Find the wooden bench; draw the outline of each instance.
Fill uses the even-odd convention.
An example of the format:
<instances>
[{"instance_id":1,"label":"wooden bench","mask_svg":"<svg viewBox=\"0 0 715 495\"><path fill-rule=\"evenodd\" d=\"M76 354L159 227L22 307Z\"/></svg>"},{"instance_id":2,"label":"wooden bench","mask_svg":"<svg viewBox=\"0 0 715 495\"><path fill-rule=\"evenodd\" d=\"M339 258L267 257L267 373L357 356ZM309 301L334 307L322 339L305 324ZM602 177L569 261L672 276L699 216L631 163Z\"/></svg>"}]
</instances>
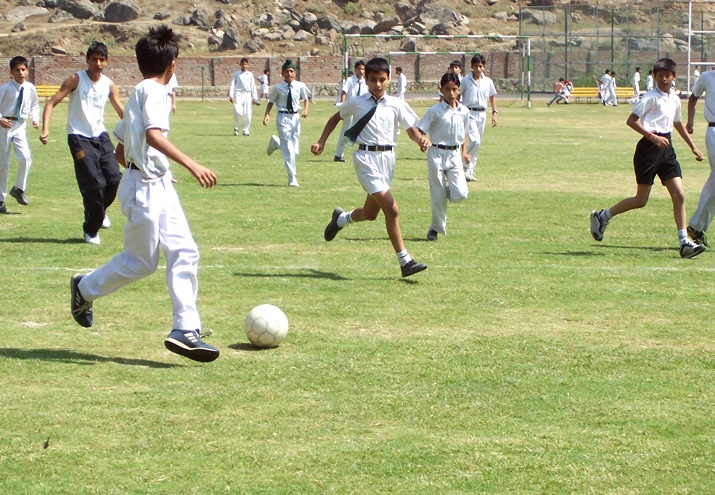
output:
<instances>
[{"instance_id":1,"label":"wooden bench","mask_svg":"<svg viewBox=\"0 0 715 495\"><path fill-rule=\"evenodd\" d=\"M595 103L599 103L597 87L574 87L571 93L573 99L578 103L580 102L581 98L585 99L587 103L591 103L592 98ZM633 97L633 89L630 87L617 87L615 91L616 97L618 99L623 100L624 103Z\"/></svg>"},{"instance_id":2,"label":"wooden bench","mask_svg":"<svg viewBox=\"0 0 715 495\"><path fill-rule=\"evenodd\" d=\"M36 87L37 97L44 97L46 101L48 98L53 96L60 88L60 86L48 85L37 85Z\"/></svg>"}]
</instances>

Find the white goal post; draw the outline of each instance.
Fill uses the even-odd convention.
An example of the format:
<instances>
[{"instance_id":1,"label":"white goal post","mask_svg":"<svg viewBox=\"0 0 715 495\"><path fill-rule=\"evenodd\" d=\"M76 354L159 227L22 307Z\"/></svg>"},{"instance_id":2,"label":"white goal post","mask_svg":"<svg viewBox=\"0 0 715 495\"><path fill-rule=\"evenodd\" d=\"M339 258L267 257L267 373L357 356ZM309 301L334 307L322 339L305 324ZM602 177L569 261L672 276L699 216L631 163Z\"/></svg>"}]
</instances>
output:
<instances>
[{"instance_id":1,"label":"white goal post","mask_svg":"<svg viewBox=\"0 0 715 495\"><path fill-rule=\"evenodd\" d=\"M520 100L527 108L531 108L531 74L530 67L531 45L530 36L512 35L406 35L384 34L344 34L342 52L344 74L349 68L349 39L354 38L381 38L385 40L397 40L420 39L432 40L436 39L455 40L492 40L496 41L509 40L517 40L519 44L520 69L519 86ZM427 56L432 55L463 55L481 53L478 49L469 51L418 51L412 52L388 51L388 59L392 65L392 56L407 55Z\"/></svg>"}]
</instances>

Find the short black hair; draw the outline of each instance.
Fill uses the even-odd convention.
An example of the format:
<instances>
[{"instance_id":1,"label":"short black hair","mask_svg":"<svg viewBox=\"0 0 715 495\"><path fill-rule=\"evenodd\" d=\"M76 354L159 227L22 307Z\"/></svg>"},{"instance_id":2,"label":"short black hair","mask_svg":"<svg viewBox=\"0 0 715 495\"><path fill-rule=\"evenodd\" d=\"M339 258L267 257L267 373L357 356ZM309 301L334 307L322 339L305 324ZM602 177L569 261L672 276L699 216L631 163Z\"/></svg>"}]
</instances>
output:
<instances>
[{"instance_id":1,"label":"short black hair","mask_svg":"<svg viewBox=\"0 0 715 495\"><path fill-rule=\"evenodd\" d=\"M135 47L135 52L139 69L142 74L145 78L158 76L164 73L174 60L178 57L179 51L178 37L168 25L163 24L155 28L150 28L148 34L139 39Z\"/></svg>"},{"instance_id":2,"label":"short black hair","mask_svg":"<svg viewBox=\"0 0 715 495\"><path fill-rule=\"evenodd\" d=\"M397 66L399 67L396 67L396 71L401 72L403 72L403 70L401 66Z\"/></svg>"},{"instance_id":3,"label":"short black hair","mask_svg":"<svg viewBox=\"0 0 715 495\"><path fill-rule=\"evenodd\" d=\"M91 55L96 54L108 59L109 58L107 45L102 42L94 40L90 45L87 50L86 54L86 58L88 61Z\"/></svg>"},{"instance_id":4,"label":"short black hair","mask_svg":"<svg viewBox=\"0 0 715 495\"><path fill-rule=\"evenodd\" d=\"M380 57L376 57L369 60L365 66L365 73L366 77L371 73L376 73L383 72L387 73L388 77L390 76L390 69L389 62L384 58Z\"/></svg>"},{"instance_id":5,"label":"short black hair","mask_svg":"<svg viewBox=\"0 0 715 495\"><path fill-rule=\"evenodd\" d=\"M362 60L357 60L359 61L355 62L354 67L356 69L360 66L361 66L365 67L366 65L364 61Z\"/></svg>"},{"instance_id":6,"label":"short black hair","mask_svg":"<svg viewBox=\"0 0 715 495\"><path fill-rule=\"evenodd\" d=\"M249 62L247 58L246 57L242 57L239 62L239 64L241 64L245 62L247 63Z\"/></svg>"},{"instance_id":7,"label":"short black hair","mask_svg":"<svg viewBox=\"0 0 715 495\"><path fill-rule=\"evenodd\" d=\"M440 88L444 87L447 83L452 82L454 82L457 86L461 86L460 79L458 75L453 72L448 72L444 74L443 75L440 80Z\"/></svg>"},{"instance_id":8,"label":"short black hair","mask_svg":"<svg viewBox=\"0 0 715 495\"><path fill-rule=\"evenodd\" d=\"M471 59L470 66L472 66L477 63L485 63L486 61L485 57L483 55L479 54L474 54Z\"/></svg>"},{"instance_id":9,"label":"short black hair","mask_svg":"<svg viewBox=\"0 0 715 495\"><path fill-rule=\"evenodd\" d=\"M462 65L461 61L457 60L453 60L450 64L450 67L459 67L461 70Z\"/></svg>"},{"instance_id":10,"label":"short black hair","mask_svg":"<svg viewBox=\"0 0 715 495\"><path fill-rule=\"evenodd\" d=\"M654 64L653 69L654 76L659 71L666 70L676 74L676 69L677 65L676 62L669 58L661 58Z\"/></svg>"},{"instance_id":11,"label":"short black hair","mask_svg":"<svg viewBox=\"0 0 715 495\"><path fill-rule=\"evenodd\" d=\"M9 64L11 72L16 66L21 65L25 65L28 69L29 67L28 61L25 57L21 56L16 56L11 59Z\"/></svg>"}]
</instances>

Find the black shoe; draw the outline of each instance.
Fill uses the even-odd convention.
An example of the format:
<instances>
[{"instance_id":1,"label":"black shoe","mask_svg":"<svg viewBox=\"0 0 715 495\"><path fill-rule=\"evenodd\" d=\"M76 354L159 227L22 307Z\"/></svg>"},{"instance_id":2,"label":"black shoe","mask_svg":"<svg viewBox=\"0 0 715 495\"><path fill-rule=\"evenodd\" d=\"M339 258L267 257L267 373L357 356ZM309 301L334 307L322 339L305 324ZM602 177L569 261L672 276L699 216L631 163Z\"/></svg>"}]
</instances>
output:
<instances>
[{"instance_id":1,"label":"black shoe","mask_svg":"<svg viewBox=\"0 0 715 495\"><path fill-rule=\"evenodd\" d=\"M7 211L6 206L4 202L0 201L0 214L4 214L8 212Z\"/></svg>"},{"instance_id":2,"label":"black shoe","mask_svg":"<svg viewBox=\"0 0 715 495\"><path fill-rule=\"evenodd\" d=\"M334 156L334 162L345 162L345 159L342 157L338 156Z\"/></svg>"},{"instance_id":3,"label":"black shoe","mask_svg":"<svg viewBox=\"0 0 715 495\"><path fill-rule=\"evenodd\" d=\"M704 231L699 231L688 225L687 230L687 234L695 243L703 245L706 247L709 247L706 236Z\"/></svg>"},{"instance_id":4,"label":"black shoe","mask_svg":"<svg viewBox=\"0 0 715 495\"><path fill-rule=\"evenodd\" d=\"M436 241L438 237L438 233L434 230L433 229L429 229L426 238L429 241Z\"/></svg>"},{"instance_id":5,"label":"black shoe","mask_svg":"<svg viewBox=\"0 0 715 495\"><path fill-rule=\"evenodd\" d=\"M165 347L170 351L196 361L203 362L209 362L213 361L219 357L220 351L215 347L205 343L202 341L198 331L173 329L165 340Z\"/></svg>"},{"instance_id":6,"label":"black shoe","mask_svg":"<svg viewBox=\"0 0 715 495\"><path fill-rule=\"evenodd\" d=\"M427 269L427 265L415 262L416 261L412 260L405 265L401 266L402 277L407 277L425 270Z\"/></svg>"},{"instance_id":7,"label":"black shoe","mask_svg":"<svg viewBox=\"0 0 715 495\"><path fill-rule=\"evenodd\" d=\"M16 199L19 204L25 206L29 204L29 202L26 196L24 195L24 191L13 186L9 193L12 197Z\"/></svg>"},{"instance_id":8,"label":"black shoe","mask_svg":"<svg viewBox=\"0 0 715 495\"><path fill-rule=\"evenodd\" d=\"M325 241L332 241L340 230L342 230L342 228L338 226L337 222L338 218L344 211L342 208L339 207L334 209L331 220L326 227L324 233L324 237Z\"/></svg>"},{"instance_id":9,"label":"black shoe","mask_svg":"<svg viewBox=\"0 0 715 495\"><path fill-rule=\"evenodd\" d=\"M92 309L93 303L84 299L79 290L78 284L84 276L80 274L74 274L71 278L71 310L73 317L78 324L83 327L88 328L93 325L93 313Z\"/></svg>"}]
</instances>

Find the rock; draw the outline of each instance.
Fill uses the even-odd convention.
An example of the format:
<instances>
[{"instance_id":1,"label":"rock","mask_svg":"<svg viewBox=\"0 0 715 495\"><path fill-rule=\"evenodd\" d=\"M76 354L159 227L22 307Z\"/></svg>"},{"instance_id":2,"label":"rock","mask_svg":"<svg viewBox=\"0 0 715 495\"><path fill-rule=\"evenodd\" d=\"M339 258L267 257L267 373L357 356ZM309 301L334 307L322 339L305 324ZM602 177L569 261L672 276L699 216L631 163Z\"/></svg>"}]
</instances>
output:
<instances>
[{"instance_id":1,"label":"rock","mask_svg":"<svg viewBox=\"0 0 715 495\"><path fill-rule=\"evenodd\" d=\"M242 40L234 28L227 28L224 34L219 50L236 50L240 45Z\"/></svg>"},{"instance_id":2,"label":"rock","mask_svg":"<svg viewBox=\"0 0 715 495\"><path fill-rule=\"evenodd\" d=\"M310 33L302 29L297 32L293 38L294 41L299 41L297 42L306 41L311 35L312 37L311 33Z\"/></svg>"},{"instance_id":3,"label":"rock","mask_svg":"<svg viewBox=\"0 0 715 495\"><path fill-rule=\"evenodd\" d=\"M557 19L555 14L553 12L540 10L522 9L521 12L521 17L523 21L528 22L539 25L553 24L557 23Z\"/></svg>"},{"instance_id":4,"label":"rock","mask_svg":"<svg viewBox=\"0 0 715 495\"><path fill-rule=\"evenodd\" d=\"M407 1L402 0L395 3L395 10L400 18L404 21L413 15L414 11L414 7Z\"/></svg>"},{"instance_id":5,"label":"rock","mask_svg":"<svg viewBox=\"0 0 715 495\"><path fill-rule=\"evenodd\" d=\"M244 43L244 48L251 53L256 53L264 49L266 45L258 38L253 38Z\"/></svg>"},{"instance_id":6,"label":"rock","mask_svg":"<svg viewBox=\"0 0 715 495\"><path fill-rule=\"evenodd\" d=\"M171 13L167 10L163 10L158 12L154 15L153 19L158 20L163 20L168 18L171 17Z\"/></svg>"},{"instance_id":7,"label":"rock","mask_svg":"<svg viewBox=\"0 0 715 495\"><path fill-rule=\"evenodd\" d=\"M214 34L210 34L207 40L207 44L210 46L219 46L221 43L221 38L218 36Z\"/></svg>"},{"instance_id":8,"label":"rock","mask_svg":"<svg viewBox=\"0 0 715 495\"><path fill-rule=\"evenodd\" d=\"M110 3L106 8L104 12L104 17L107 22L120 23L128 22L138 18L140 14L140 9L133 4L128 0L118 0Z\"/></svg>"},{"instance_id":9,"label":"rock","mask_svg":"<svg viewBox=\"0 0 715 495\"><path fill-rule=\"evenodd\" d=\"M192 14L190 20L191 25L195 25L200 29L204 31L208 31L210 27L210 21L208 13L202 9L196 9Z\"/></svg>"},{"instance_id":10,"label":"rock","mask_svg":"<svg viewBox=\"0 0 715 495\"><path fill-rule=\"evenodd\" d=\"M416 44L414 40L407 40L401 45L400 50L404 52L416 52L417 48Z\"/></svg>"},{"instance_id":11,"label":"rock","mask_svg":"<svg viewBox=\"0 0 715 495\"><path fill-rule=\"evenodd\" d=\"M356 23L352 21L345 21L341 26L342 32L345 34L359 34L360 32L360 26Z\"/></svg>"},{"instance_id":12,"label":"rock","mask_svg":"<svg viewBox=\"0 0 715 495\"><path fill-rule=\"evenodd\" d=\"M395 16L389 16L384 18L379 22L375 25L373 31L376 33L383 33L387 32L394 27L401 24L399 17Z\"/></svg>"},{"instance_id":13,"label":"rock","mask_svg":"<svg viewBox=\"0 0 715 495\"><path fill-rule=\"evenodd\" d=\"M82 19L91 19L99 12L92 3L86 0L60 0L56 3L58 8L70 14L75 18Z\"/></svg>"},{"instance_id":14,"label":"rock","mask_svg":"<svg viewBox=\"0 0 715 495\"><path fill-rule=\"evenodd\" d=\"M57 9L54 14L52 14L48 20L49 23L57 23L69 21L74 19L73 15L65 10Z\"/></svg>"},{"instance_id":15,"label":"rock","mask_svg":"<svg viewBox=\"0 0 715 495\"><path fill-rule=\"evenodd\" d=\"M267 41L281 41L283 38L283 33L280 31L270 31L272 32L265 33L261 38Z\"/></svg>"},{"instance_id":16,"label":"rock","mask_svg":"<svg viewBox=\"0 0 715 495\"><path fill-rule=\"evenodd\" d=\"M328 30L333 29L337 31L341 31L341 27L337 20L331 17L326 16L317 19L317 24L320 29Z\"/></svg>"},{"instance_id":17,"label":"rock","mask_svg":"<svg viewBox=\"0 0 715 495\"><path fill-rule=\"evenodd\" d=\"M173 24L180 26L187 26L191 25L191 18L185 15L182 15L178 17L174 19L173 18L172 24Z\"/></svg>"},{"instance_id":18,"label":"rock","mask_svg":"<svg viewBox=\"0 0 715 495\"><path fill-rule=\"evenodd\" d=\"M319 28L317 22L317 17L310 12L306 12L301 22L301 28L306 31L313 34L317 33Z\"/></svg>"},{"instance_id":19,"label":"rock","mask_svg":"<svg viewBox=\"0 0 715 495\"><path fill-rule=\"evenodd\" d=\"M375 33L374 28L376 24L374 21L369 20L365 20L359 23L360 29L360 34L373 34Z\"/></svg>"},{"instance_id":20,"label":"rock","mask_svg":"<svg viewBox=\"0 0 715 495\"><path fill-rule=\"evenodd\" d=\"M60 46L52 46L50 49L51 53L62 55L66 55L67 54L67 50Z\"/></svg>"},{"instance_id":21,"label":"rock","mask_svg":"<svg viewBox=\"0 0 715 495\"><path fill-rule=\"evenodd\" d=\"M315 44L321 46L330 44L330 40L327 36L317 35L315 38Z\"/></svg>"},{"instance_id":22,"label":"rock","mask_svg":"<svg viewBox=\"0 0 715 495\"><path fill-rule=\"evenodd\" d=\"M504 22L508 20L508 15L506 12L502 11L503 12L497 12L492 15L492 18L496 20Z\"/></svg>"},{"instance_id":23,"label":"rock","mask_svg":"<svg viewBox=\"0 0 715 495\"><path fill-rule=\"evenodd\" d=\"M22 6L14 8L8 12L5 16L5 21L12 23L18 23L24 21L28 17L36 15L45 15L48 13L45 9L38 6Z\"/></svg>"},{"instance_id":24,"label":"rock","mask_svg":"<svg viewBox=\"0 0 715 495\"><path fill-rule=\"evenodd\" d=\"M19 22L12 27L11 32L21 32L27 30L27 27L21 22Z\"/></svg>"},{"instance_id":25,"label":"rock","mask_svg":"<svg viewBox=\"0 0 715 495\"><path fill-rule=\"evenodd\" d=\"M320 55L320 50L317 48L312 48L309 53L312 56L316 56Z\"/></svg>"}]
</instances>

